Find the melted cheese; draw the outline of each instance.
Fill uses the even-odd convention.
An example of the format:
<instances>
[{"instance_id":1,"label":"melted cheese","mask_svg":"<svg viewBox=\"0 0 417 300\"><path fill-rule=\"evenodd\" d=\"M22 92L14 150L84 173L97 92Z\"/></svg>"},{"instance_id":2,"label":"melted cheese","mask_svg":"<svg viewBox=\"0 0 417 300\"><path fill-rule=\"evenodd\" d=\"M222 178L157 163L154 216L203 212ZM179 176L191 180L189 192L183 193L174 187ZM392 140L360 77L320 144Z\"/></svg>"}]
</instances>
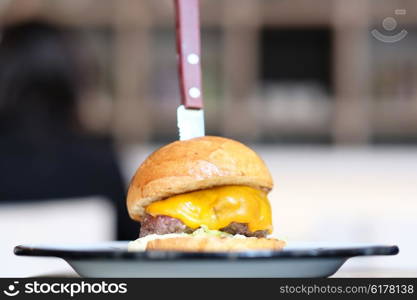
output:
<instances>
[{"instance_id":1,"label":"melted cheese","mask_svg":"<svg viewBox=\"0 0 417 300\"><path fill-rule=\"evenodd\" d=\"M270 205L265 192L252 188L244 186L223 186L174 196L167 199L155 202L151 204L146 208L146 212L152 216L161 215L166 215L181 220L184 224L193 229L197 228L204 225L213 230L218 230L227 226L232 222L247 223L250 231L267 230L270 234L272 231L272 221Z\"/></svg>"}]
</instances>

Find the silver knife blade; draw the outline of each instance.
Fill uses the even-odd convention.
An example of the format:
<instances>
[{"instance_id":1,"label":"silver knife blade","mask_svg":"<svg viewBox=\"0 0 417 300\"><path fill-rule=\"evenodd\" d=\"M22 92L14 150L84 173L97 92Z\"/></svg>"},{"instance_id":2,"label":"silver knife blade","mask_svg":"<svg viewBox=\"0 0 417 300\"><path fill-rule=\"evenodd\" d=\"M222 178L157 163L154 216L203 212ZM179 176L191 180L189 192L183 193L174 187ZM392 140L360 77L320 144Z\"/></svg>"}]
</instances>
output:
<instances>
[{"instance_id":1,"label":"silver knife blade","mask_svg":"<svg viewBox=\"0 0 417 300\"><path fill-rule=\"evenodd\" d=\"M184 105L180 105L177 109L177 124L179 131L180 140L186 140L191 139L196 137L200 137L205 135L204 117L204 109L187 109Z\"/></svg>"}]
</instances>

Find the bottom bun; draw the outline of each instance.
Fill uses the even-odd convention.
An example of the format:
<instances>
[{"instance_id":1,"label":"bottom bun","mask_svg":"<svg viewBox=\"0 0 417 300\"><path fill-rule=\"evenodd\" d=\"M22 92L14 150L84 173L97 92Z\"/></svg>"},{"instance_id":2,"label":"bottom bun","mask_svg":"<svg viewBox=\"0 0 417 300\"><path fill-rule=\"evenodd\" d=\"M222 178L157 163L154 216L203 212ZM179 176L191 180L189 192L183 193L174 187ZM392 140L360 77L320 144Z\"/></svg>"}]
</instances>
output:
<instances>
[{"instance_id":1,"label":"bottom bun","mask_svg":"<svg viewBox=\"0 0 417 300\"><path fill-rule=\"evenodd\" d=\"M182 251L189 252L224 252L235 251L258 250L280 250L285 246L285 242L277 239L259 238L252 237L248 238L217 237L175 237L177 238L157 239L147 242L146 250Z\"/></svg>"}]
</instances>

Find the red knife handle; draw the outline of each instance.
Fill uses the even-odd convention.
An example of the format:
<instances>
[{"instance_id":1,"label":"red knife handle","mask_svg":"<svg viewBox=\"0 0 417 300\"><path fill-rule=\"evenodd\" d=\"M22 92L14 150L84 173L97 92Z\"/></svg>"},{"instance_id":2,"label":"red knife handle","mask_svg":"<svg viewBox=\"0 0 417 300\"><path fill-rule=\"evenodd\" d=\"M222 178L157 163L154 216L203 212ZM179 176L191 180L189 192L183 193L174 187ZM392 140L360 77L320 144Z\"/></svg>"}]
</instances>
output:
<instances>
[{"instance_id":1,"label":"red knife handle","mask_svg":"<svg viewBox=\"0 0 417 300\"><path fill-rule=\"evenodd\" d=\"M182 104L187 108L201 109L203 106L202 90L201 75L200 39L199 20L199 0L175 0L176 22L176 35L178 59L179 78L181 98Z\"/></svg>"}]
</instances>

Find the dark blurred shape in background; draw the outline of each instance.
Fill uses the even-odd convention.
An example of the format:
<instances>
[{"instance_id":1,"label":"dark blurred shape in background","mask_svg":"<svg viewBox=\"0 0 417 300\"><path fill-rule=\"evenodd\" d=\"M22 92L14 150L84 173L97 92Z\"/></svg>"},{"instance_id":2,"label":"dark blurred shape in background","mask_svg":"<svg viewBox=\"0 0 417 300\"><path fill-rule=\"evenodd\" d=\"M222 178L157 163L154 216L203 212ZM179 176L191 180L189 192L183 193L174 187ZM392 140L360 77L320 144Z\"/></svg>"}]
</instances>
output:
<instances>
[{"instance_id":1,"label":"dark blurred shape in background","mask_svg":"<svg viewBox=\"0 0 417 300\"><path fill-rule=\"evenodd\" d=\"M100 195L111 200L117 210L117 239L133 239L137 234L137 227L127 216L125 205L125 187L110 137L105 135L97 136L83 131L77 116L77 101L88 85L94 84L94 64L82 63L73 46L72 37L70 32L57 26L35 21L30 21L14 25L3 28L0 46L0 138L0 201L6 202L26 201L30 200L37 201L52 199Z\"/></svg>"}]
</instances>

